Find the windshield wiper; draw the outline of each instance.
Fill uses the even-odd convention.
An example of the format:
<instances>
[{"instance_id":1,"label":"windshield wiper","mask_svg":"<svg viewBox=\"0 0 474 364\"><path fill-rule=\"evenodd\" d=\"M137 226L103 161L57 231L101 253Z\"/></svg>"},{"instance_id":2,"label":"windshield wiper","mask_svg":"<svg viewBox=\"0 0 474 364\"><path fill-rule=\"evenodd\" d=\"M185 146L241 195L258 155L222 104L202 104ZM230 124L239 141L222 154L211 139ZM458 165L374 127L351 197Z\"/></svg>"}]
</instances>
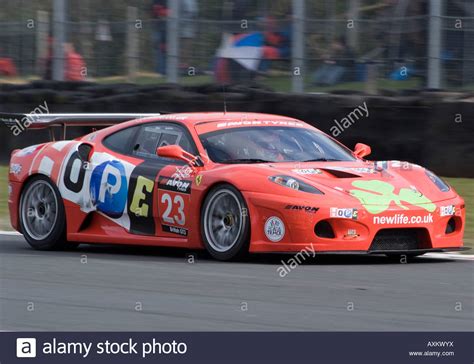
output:
<instances>
[{"instance_id":1,"label":"windshield wiper","mask_svg":"<svg viewBox=\"0 0 474 364\"><path fill-rule=\"evenodd\" d=\"M332 161L340 161L342 160L331 158L314 158L316 159L312 159L301 161L304 162L312 162L325 161L323 162Z\"/></svg>"},{"instance_id":2,"label":"windshield wiper","mask_svg":"<svg viewBox=\"0 0 474 364\"><path fill-rule=\"evenodd\" d=\"M241 163L272 163L272 161L260 159L252 158L241 158L243 159L238 159L224 160L220 162L226 164L231 164L236 163L234 164Z\"/></svg>"}]
</instances>

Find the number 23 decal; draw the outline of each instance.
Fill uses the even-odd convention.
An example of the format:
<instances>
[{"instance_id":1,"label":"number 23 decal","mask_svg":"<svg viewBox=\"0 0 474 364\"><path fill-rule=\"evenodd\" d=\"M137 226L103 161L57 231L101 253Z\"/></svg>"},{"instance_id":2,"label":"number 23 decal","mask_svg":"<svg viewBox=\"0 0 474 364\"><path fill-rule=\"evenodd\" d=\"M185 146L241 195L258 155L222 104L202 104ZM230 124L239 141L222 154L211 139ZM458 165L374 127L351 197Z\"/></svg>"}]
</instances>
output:
<instances>
[{"instance_id":1,"label":"number 23 decal","mask_svg":"<svg viewBox=\"0 0 474 364\"><path fill-rule=\"evenodd\" d=\"M173 200L170 194L164 193L161 198L161 203L165 204L166 206L165 210L162 216L163 220L167 223L172 224L185 225L186 217L184 211L185 203L183 197L179 195L175 195ZM170 216L174 206L177 206L177 214L173 216Z\"/></svg>"}]
</instances>

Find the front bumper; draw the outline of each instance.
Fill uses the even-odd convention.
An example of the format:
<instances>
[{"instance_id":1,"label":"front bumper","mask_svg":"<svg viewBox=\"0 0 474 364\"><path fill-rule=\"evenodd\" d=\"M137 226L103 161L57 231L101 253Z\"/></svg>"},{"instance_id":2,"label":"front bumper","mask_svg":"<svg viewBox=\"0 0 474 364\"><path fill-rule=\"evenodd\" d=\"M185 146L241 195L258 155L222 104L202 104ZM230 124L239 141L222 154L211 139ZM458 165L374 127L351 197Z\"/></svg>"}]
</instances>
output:
<instances>
[{"instance_id":1,"label":"front bumper","mask_svg":"<svg viewBox=\"0 0 474 364\"><path fill-rule=\"evenodd\" d=\"M395 250L373 251L342 250L326 251L316 251L315 254L318 255L377 255L419 255L427 253L452 252L450 253L457 252L467 251L472 248L466 247L460 247L456 248L439 248L425 249L401 250ZM294 251L259 251L263 253L294 254L296 252ZM308 248L308 246L302 246L299 251L303 250ZM259 252L258 250L253 252Z\"/></svg>"},{"instance_id":2,"label":"front bumper","mask_svg":"<svg viewBox=\"0 0 474 364\"><path fill-rule=\"evenodd\" d=\"M436 203L436 209L430 212L422 208L413 206L406 210L394 206L378 214L372 214L359 204L348 205L347 201L326 202L321 196L300 198L280 196L276 201L273 195L247 192L245 196L249 207L252 226L250 252L297 252L310 247L318 253L347 253L382 254L419 253L463 250L462 240L465 222L465 210L463 200L458 197ZM272 217L277 217L283 221L285 229L284 236L276 242L269 239L264 230L265 224ZM325 221L332 227L334 237L321 237L316 234L315 227L320 221ZM452 214L446 215L446 206L454 206ZM336 217L334 211L343 211L342 217ZM453 228L451 232L446 233L449 221ZM348 210L356 210L355 214L348 213L344 215Z\"/></svg>"}]
</instances>

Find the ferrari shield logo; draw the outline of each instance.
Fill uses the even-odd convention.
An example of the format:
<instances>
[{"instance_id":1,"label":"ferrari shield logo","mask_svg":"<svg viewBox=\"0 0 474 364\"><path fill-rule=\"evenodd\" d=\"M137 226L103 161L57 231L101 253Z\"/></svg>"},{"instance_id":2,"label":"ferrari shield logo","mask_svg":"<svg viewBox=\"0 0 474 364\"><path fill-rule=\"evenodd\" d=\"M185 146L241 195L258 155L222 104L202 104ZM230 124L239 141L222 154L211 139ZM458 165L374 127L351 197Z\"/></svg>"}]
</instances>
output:
<instances>
[{"instance_id":1,"label":"ferrari shield logo","mask_svg":"<svg viewBox=\"0 0 474 364\"><path fill-rule=\"evenodd\" d=\"M195 179L195 182L198 187L201 183L202 181L202 175L197 175Z\"/></svg>"}]
</instances>

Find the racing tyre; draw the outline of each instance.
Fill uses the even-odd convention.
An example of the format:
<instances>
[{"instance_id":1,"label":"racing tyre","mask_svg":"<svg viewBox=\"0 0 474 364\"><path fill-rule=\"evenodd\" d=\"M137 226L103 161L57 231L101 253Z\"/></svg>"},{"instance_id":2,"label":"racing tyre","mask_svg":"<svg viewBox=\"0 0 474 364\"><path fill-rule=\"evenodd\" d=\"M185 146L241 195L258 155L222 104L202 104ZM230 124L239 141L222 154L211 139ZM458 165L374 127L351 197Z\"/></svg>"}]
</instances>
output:
<instances>
[{"instance_id":1,"label":"racing tyre","mask_svg":"<svg viewBox=\"0 0 474 364\"><path fill-rule=\"evenodd\" d=\"M28 181L22 192L20 200L20 222L21 230L26 240L34 249L41 250L57 250L77 246L76 244L68 244L66 240L66 222L64 205L60 194L57 188L51 180L45 176L37 176Z\"/></svg>"},{"instance_id":2,"label":"racing tyre","mask_svg":"<svg viewBox=\"0 0 474 364\"><path fill-rule=\"evenodd\" d=\"M246 203L241 193L234 187L228 184L224 184L216 187L208 194L203 204L201 212L201 234L205 245L210 254L215 258L223 261L237 259L245 255L248 251L250 236L250 220Z\"/></svg>"}]
</instances>

